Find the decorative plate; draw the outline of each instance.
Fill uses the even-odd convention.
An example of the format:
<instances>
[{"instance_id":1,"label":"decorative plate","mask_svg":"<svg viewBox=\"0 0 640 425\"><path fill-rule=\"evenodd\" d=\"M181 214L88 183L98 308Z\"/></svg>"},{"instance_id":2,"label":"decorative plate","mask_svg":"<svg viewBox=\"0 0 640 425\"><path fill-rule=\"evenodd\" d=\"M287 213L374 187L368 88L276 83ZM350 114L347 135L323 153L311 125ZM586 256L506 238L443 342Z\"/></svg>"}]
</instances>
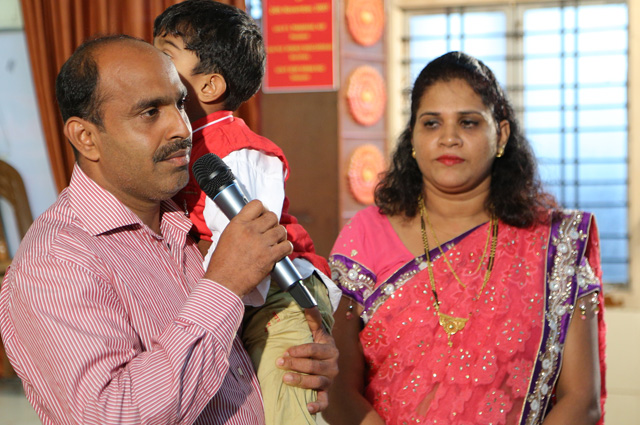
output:
<instances>
[{"instance_id":1,"label":"decorative plate","mask_svg":"<svg viewBox=\"0 0 640 425\"><path fill-rule=\"evenodd\" d=\"M346 10L347 27L354 40L359 44L365 46L370 46L379 41L383 33L384 27L384 7L383 0L348 0Z\"/></svg>"},{"instance_id":2,"label":"decorative plate","mask_svg":"<svg viewBox=\"0 0 640 425\"><path fill-rule=\"evenodd\" d=\"M346 93L350 113L355 121L362 125L369 126L374 124L380 120L384 113L386 104L386 91L384 81L379 72L374 68L366 64L355 69L348 78Z\"/></svg>"},{"instance_id":3,"label":"decorative plate","mask_svg":"<svg viewBox=\"0 0 640 425\"><path fill-rule=\"evenodd\" d=\"M379 174L384 171L386 166L384 156L379 148L371 144L365 144L355 149L350 158L348 169L348 181L350 190L355 200L366 205L374 203L374 191L375 187L379 181Z\"/></svg>"}]
</instances>

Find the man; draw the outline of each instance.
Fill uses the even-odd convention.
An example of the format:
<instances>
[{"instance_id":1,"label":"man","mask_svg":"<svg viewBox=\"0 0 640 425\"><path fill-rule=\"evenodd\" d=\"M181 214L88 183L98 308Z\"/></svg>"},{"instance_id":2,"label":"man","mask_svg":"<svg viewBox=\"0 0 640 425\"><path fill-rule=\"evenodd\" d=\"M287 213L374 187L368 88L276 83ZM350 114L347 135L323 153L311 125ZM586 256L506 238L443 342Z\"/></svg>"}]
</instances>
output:
<instances>
[{"instance_id":1,"label":"man","mask_svg":"<svg viewBox=\"0 0 640 425\"><path fill-rule=\"evenodd\" d=\"M44 423L172 423L263 424L264 418L258 384L251 363L236 335L244 310L240 298L250 291L269 273L275 262L292 251L278 219L258 202L250 202L226 228L204 275L201 254L188 234L191 224L170 198L187 183L191 129L184 111L186 91L170 59L145 42L124 36L112 36L83 43L63 66L56 82L57 99L65 122L64 130L76 153L77 162L70 185L60 195L56 203L35 222L20 246L0 291L0 329L10 361L23 381L25 392ZM294 347L278 362L284 368L311 375L288 374L285 378L296 385L324 390L337 371L337 353L330 337L323 333L316 315L314 340L323 343ZM323 391L314 409L326 407L326 395Z\"/></svg>"}]
</instances>

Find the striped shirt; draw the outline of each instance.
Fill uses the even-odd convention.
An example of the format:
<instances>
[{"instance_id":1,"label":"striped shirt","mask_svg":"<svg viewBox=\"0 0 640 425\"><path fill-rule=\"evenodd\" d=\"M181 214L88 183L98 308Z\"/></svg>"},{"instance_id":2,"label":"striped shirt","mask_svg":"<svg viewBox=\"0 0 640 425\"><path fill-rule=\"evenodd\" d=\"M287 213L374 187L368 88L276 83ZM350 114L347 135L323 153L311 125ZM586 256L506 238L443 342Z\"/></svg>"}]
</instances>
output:
<instances>
[{"instance_id":1,"label":"striped shirt","mask_svg":"<svg viewBox=\"0 0 640 425\"><path fill-rule=\"evenodd\" d=\"M24 239L4 280L0 294L0 330L7 353L23 384L27 396L44 424L96 423L100 424L178 423L183 424L263 424L264 416L259 386L249 358L236 335L244 311L243 304L237 296L219 284L203 278L202 256L188 233L192 225L172 201L162 203L161 235L155 233L113 196L90 179L76 166L69 187L62 192L55 204L37 219Z\"/></svg>"}]
</instances>

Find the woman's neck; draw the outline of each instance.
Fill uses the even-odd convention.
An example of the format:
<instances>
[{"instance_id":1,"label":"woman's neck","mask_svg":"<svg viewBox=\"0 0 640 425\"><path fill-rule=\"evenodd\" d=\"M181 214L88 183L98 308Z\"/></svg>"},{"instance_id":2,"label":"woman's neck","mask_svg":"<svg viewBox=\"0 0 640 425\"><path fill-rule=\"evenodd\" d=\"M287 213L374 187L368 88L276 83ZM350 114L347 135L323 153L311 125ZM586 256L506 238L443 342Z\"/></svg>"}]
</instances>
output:
<instances>
[{"instance_id":1,"label":"woman's neck","mask_svg":"<svg viewBox=\"0 0 640 425\"><path fill-rule=\"evenodd\" d=\"M438 238L442 241L451 239L477 226L486 222L490 219L490 214L487 210L486 205L489 193L488 189L469 192L462 194L452 194L439 192L425 188L425 207L431 223L438 234Z\"/></svg>"}]
</instances>

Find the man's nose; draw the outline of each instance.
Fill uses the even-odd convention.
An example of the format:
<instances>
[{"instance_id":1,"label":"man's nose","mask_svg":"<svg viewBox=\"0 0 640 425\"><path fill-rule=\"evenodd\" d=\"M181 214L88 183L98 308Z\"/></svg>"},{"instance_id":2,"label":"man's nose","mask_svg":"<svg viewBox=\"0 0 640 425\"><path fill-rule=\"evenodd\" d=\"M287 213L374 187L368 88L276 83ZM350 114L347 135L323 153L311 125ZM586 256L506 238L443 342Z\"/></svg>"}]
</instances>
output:
<instances>
[{"instance_id":1,"label":"man's nose","mask_svg":"<svg viewBox=\"0 0 640 425\"><path fill-rule=\"evenodd\" d=\"M171 123L169 139L180 138L185 139L191 136L191 126L188 118L185 111L177 107L172 109L171 119Z\"/></svg>"}]
</instances>

